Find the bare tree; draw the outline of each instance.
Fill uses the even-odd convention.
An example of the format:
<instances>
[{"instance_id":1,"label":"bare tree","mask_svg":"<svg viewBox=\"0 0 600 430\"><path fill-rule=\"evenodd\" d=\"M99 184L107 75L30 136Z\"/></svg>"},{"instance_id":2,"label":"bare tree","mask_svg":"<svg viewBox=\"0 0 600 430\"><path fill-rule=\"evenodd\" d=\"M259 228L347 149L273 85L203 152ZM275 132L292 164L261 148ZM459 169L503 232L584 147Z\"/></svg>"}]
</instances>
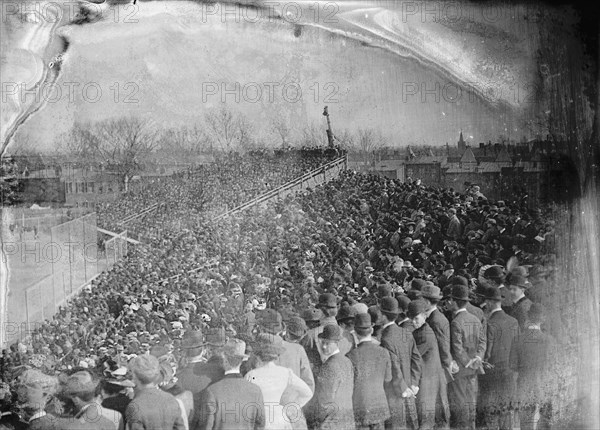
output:
<instances>
[{"instance_id":1,"label":"bare tree","mask_svg":"<svg viewBox=\"0 0 600 430\"><path fill-rule=\"evenodd\" d=\"M302 146L321 146L327 144L327 136L325 127L322 126L316 122L312 122L311 124L304 127L302 134L300 139Z\"/></svg>"},{"instance_id":2,"label":"bare tree","mask_svg":"<svg viewBox=\"0 0 600 430\"><path fill-rule=\"evenodd\" d=\"M216 142L219 149L228 152L236 149L252 147L254 142L254 128L252 124L245 115L233 111L224 106L218 110L214 109L207 112L205 116L208 131L210 135Z\"/></svg>"},{"instance_id":3,"label":"bare tree","mask_svg":"<svg viewBox=\"0 0 600 430\"><path fill-rule=\"evenodd\" d=\"M281 142L282 149L287 149L289 145L291 133L292 131L290 126L290 122L289 118L285 118L283 114L279 111L273 115L271 121L271 130Z\"/></svg>"},{"instance_id":4,"label":"bare tree","mask_svg":"<svg viewBox=\"0 0 600 430\"><path fill-rule=\"evenodd\" d=\"M110 119L95 123L76 123L63 141L64 151L68 152L73 158L96 164L102 164L117 173L122 181L139 171L142 163L156 147L157 140L155 131L150 128L147 122L135 117L128 117L117 119Z\"/></svg>"},{"instance_id":5,"label":"bare tree","mask_svg":"<svg viewBox=\"0 0 600 430\"><path fill-rule=\"evenodd\" d=\"M365 164L373 163L375 159L375 153L386 146L386 140L379 131L377 132L371 128L359 129L355 145L358 151L361 155Z\"/></svg>"}]
</instances>

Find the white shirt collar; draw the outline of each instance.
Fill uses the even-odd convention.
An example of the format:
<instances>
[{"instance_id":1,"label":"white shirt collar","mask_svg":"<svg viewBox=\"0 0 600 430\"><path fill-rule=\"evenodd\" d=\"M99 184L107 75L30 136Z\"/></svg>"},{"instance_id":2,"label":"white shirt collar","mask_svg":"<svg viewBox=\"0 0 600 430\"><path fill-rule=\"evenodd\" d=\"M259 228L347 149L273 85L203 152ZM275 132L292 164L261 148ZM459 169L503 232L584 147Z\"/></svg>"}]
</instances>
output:
<instances>
[{"instance_id":1,"label":"white shirt collar","mask_svg":"<svg viewBox=\"0 0 600 430\"><path fill-rule=\"evenodd\" d=\"M490 313L490 317L495 313L502 310L502 308L497 308L493 310Z\"/></svg>"},{"instance_id":2,"label":"white shirt collar","mask_svg":"<svg viewBox=\"0 0 600 430\"><path fill-rule=\"evenodd\" d=\"M535 330L541 330L541 329L540 325L533 324L529 324L527 327L528 329Z\"/></svg>"},{"instance_id":3,"label":"white shirt collar","mask_svg":"<svg viewBox=\"0 0 600 430\"><path fill-rule=\"evenodd\" d=\"M465 308L461 308L454 312L454 315L457 315L462 312L467 312Z\"/></svg>"},{"instance_id":4,"label":"white shirt collar","mask_svg":"<svg viewBox=\"0 0 600 430\"><path fill-rule=\"evenodd\" d=\"M391 325L394 324L394 321L390 321L392 322L389 322L382 326L382 330Z\"/></svg>"},{"instance_id":5,"label":"white shirt collar","mask_svg":"<svg viewBox=\"0 0 600 430\"><path fill-rule=\"evenodd\" d=\"M373 340L372 337L373 336L368 336L370 337L363 338L359 338L357 344L360 344L364 342L368 342Z\"/></svg>"},{"instance_id":6,"label":"white shirt collar","mask_svg":"<svg viewBox=\"0 0 600 430\"><path fill-rule=\"evenodd\" d=\"M399 326L405 322L411 320L407 317L401 321L398 322L398 324Z\"/></svg>"},{"instance_id":7,"label":"white shirt collar","mask_svg":"<svg viewBox=\"0 0 600 430\"><path fill-rule=\"evenodd\" d=\"M47 413L43 410L36 412L29 420L28 422L31 423L33 420L38 419L47 415Z\"/></svg>"},{"instance_id":8,"label":"white shirt collar","mask_svg":"<svg viewBox=\"0 0 600 430\"><path fill-rule=\"evenodd\" d=\"M234 369L228 370L224 372L224 375L233 374L238 374L240 373L240 369L238 368L239 369Z\"/></svg>"}]
</instances>

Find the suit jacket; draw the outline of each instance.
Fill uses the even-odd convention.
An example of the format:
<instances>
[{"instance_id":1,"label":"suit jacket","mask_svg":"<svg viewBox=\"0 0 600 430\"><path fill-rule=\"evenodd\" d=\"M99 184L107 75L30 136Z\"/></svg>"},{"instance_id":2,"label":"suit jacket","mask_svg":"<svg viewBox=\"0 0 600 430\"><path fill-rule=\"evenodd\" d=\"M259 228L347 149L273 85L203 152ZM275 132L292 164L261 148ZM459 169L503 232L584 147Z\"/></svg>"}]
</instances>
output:
<instances>
[{"instance_id":1,"label":"suit jacket","mask_svg":"<svg viewBox=\"0 0 600 430\"><path fill-rule=\"evenodd\" d=\"M354 374L353 405L355 420L358 426L382 423L390 417L390 413L384 386L392 380L392 374L390 354L386 349L369 341L361 342L355 349L346 354L353 364Z\"/></svg>"},{"instance_id":2,"label":"suit jacket","mask_svg":"<svg viewBox=\"0 0 600 430\"><path fill-rule=\"evenodd\" d=\"M450 349L450 325L447 318L436 308L429 316L426 321L433 331L437 340L440 359L443 368L449 368L452 360L452 357Z\"/></svg>"},{"instance_id":3,"label":"suit jacket","mask_svg":"<svg viewBox=\"0 0 600 430\"><path fill-rule=\"evenodd\" d=\"M485 374L479 376L480 388L479 408L483 410L490 412L499 408L505 408L514 401L515 383L514 375L510 367L510 355L519 332L519 328L517 320L509 316L504 311L500 310L493 313L489 318L487 326L487 345L484 360L495 367L485 370Z\"/></svg>"},{"instance_id":4,"label":"suit jacket","mask_svg":"<svg viewBox=\"0 0 600 430\"><path fill-rule=\"evenodd\" d=\"M487 325L487 345L484 360L495 367L485 372L489 375L505 372L506 370L510 370L510 356L515 340L519 333L519 328L518 321L514 318L506 314L502 309L493 313L489 318Z\"/></svg>"},{"instance_id":5,"label":"suit jacket","mask_svg":"<svg viewBox=\"0 0 600 430\"><path fill-rule=\"evenodd\" d=\"M401 397L402 393L408 388L412 386L418 386L421 377L422 359L415 343L411 332L398 326L394 323L382 330L381 339L381 346L389 351L392 362L392 382L393 391L396 396ZM388 395L392 390L388 390Z\"/></svg>"},{"instance_id":6,"label":"suit jacket","mask_svg":"<svg viewBox=\"0 0 600 430\"><path fill-rule=\"evenodd\" d=\"M476 316L485 328L487 323L486 324L486 319L484 313L482 309L468 302L466 308L467 312L468 312Z\"/></svg>"},{"instance_id":7,"label":"suit jacket","mask_svg":"<svg viewBox=\"0 0 600 430\"><path fill-rule=\"evenodd\" d=\"M338 325L335 317L329 317L323 319L320 326L309 330L306 334L300 341L300 345L304 348L312 369L313 374L318 373L323 362L318 335L322 333L325 325L332 324ZM344 355L350 351L351 345L349 341L345 338L339 342L340 352Z\"/></svg>"},{"instance_id":8,"label":"suit jacket","mask_svg":"<svg viewBox=\"0 0 600 430\"><path fill-rule=\"evenodd\" d=\"M535 404L545 400L548 396L547 390L544 385L547 380L547 375L549 362L554 352L555 343L553 337L537 329L525 328L515 340L515 344L511 351L510 362L511 368L518 373L518 380L517 380L519 399L522 402Z\"/></svg>"},{"instance_id":9,"label":"suit jacket","mask_svg":"<svg viewBox=\"0 0 600 430\"><path fill-rule=\"evenodd\" d=\"M409 320L407 320L398 325L400 327L407 330L412 333L414 331L414 327L411 321Z\"/></svg>"},{"instance_id":10,"label":"suit jacket","mask_svg":"<svg viewBox=\"0 0 600 430\"><path fill-rule=\"evenodd\" d=\"M240 373L225 375L223 379L211 385L200 394L199 408L194 415L196 417L189 430L256 430L265 428L265 414L263 396L260 388L242 378Z\"/></svg>"},{"instance_id":11,"label":"suit jacket","mask_svg":"<svg viewBox=\"0 0 600 430\"><path fill-rule=\"evenodd\" d=\"M126 410L126 420L130 430L184 430L184 425L179 404L173 396L156 388L144 388L136 393L134 398L129 404Z\"/></svg>"},{"instance_id":12,"label":"suit jacket","mask_svg":"<svg viewBox=\"0 0 600 430\"><path fill-rule=\"evenodd\" d=\"M316 378L316 389L314 397L311 401L312 425L317 428L330 429L332 430L337 429L344 430L350 428L355 428L353 405L354 375L354 370L353 365L349 358L339 353L337 353L326 360Z\"/></svg>"},{"instance_id":13,"label":"suit jacket","mask_svg":"<svg viewBox=\"0 0 600 430\"><path fill-rule=\"evenodd\" d=\"M454 378L468 377L482 372L475 369L465 367L469 361L477 356L483 359L486 349L486 334L481 323L475 316L465 310L455 314L450 327L451 339L451 350L452 356L459 366L459 371Z\"/></svg>"},{"instance_id":14,"label":"suit jacket","mask_svg":"<svg viewBox=\"0 0 600 430\"><path fill-rule=\"evenodd\" d=\"M284 351L275 362L281 366L289 368L309 386L314 393L315 385L313 374L305 349L300 344L288 342L288 341L283 340Z\"/></svg>"},{"instance_id":15,"label":"suit jacket","mask_svg":"<svg viewBox=\"0 0 600 430\"><path fill-rule=\"evenodd\" d=\"M516 318L521 328L524 328L528 318L528 313L530 308L532 304L531 300L523 296L521 299L513 304L508 312L510 316Z\"/></svg>"},{"instance_id":16,"label":"suit jacket","mask_svg":"<svg viewBox=\"0 0 600 430\"><path fill-rule=\"evenodd\" d=\"M422 358L423 363L422 372L417 398L417 402L420 416L420 424L421 428L433 428L436 421L436 410L441 412L441 416L437 417L440 422L447 422L449 418L447 390L447 380L440 360L437 340L433 331L426 322L420 328L413 331L414 339Z\"/></svg>"},{"instance_id":17,"label":"suit jacket","mask_svg":"<svg viewBox=\"0 0 600 430\"><path fill-rule=\"evenodd\" d=\"M450 220L446 234L449 237L456 240L460 238L462 229L462 226L457 216L453 216Z\"/></svg>"}]
</instances>

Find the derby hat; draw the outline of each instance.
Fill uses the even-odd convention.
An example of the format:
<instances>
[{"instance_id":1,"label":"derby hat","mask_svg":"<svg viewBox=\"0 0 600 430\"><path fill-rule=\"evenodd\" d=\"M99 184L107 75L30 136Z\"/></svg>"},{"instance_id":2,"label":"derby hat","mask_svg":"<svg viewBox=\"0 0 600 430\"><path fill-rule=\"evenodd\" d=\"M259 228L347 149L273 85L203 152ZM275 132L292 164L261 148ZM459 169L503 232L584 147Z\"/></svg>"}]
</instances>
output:
<instances>
[{"instance_id":1,"label":"derby hat","mask_svg":"<svg viewBox=\"0 0 600 430\"><path fill-rule=\"evenodd\" d=\"M407 313L406 312L408 308L408 304L412 302L411 301L410 298L404 295L397 295L397 301L399 306L399 310L403 313Z\"/></svg>"},{"instance_id":2,"label":"derby hat","mask_svg":"<svg viewBox=\"0 0 600 430\"><path fill-rule=\"evenodd\" d=\"M336 317L337 322L338 321L344 321L352 319L353 320L357 313L355 308L352 306L348 305L344 305L342 306L341 306Z\"/></svg>"},{"instance_id":3,"label":"derby hat","mask_svg":"<svg viewBox=\"0 0 600 430\"><path fill-rule=\"evenodd\" d=\"M223 348L223 353L225 356L240 357L244 359L250 358L245 352L246 350L246 344L243 340L235 338L229 338Z\"/></svg>"},{"instance_id":4,"label":"derby hat","mask_svg":"<svg viewBox=\"0 0 600 430\"><path fill-rule=\"evenodd\" d=\"M184 349L189 349L201 347L205 344L203 334L200 330L195 330L197 331L186 332L182 340L181 347Z\"/></svg>"},{"instance_id":5,"label":"derby hat","mask_svg":"<svg viewBox=\"0 0 600 430\"><path fill-rule=\"evenodd\" d=\"M434 285L425 285L421 291L421 294L423 298L433 299L437 300L441 300L443 298L441 292L440 288Z\"/></svg>"},{"instance_id":6,"label":"derby hat","mask_svg":"<svg viewBox=\"0 0 600 430\"><path fill-rule=\"evenodd\" d=\"M449 297L455 300L460 300L469 301L469 288L463 285L452 285L452 286Z\"/></svg>"},{"instance_id":7,"label":"derby hat","mask_svg":"<svg viewBox=\"0 0 600 430\"><path fill-rule=\"evenodd\" d=\"M324 293L319 296L319 299L317 307L330 308L336 308L337 306L337 300L336 296L330 293Z\"/></svg>"},{"instance_id":8,"label":"derby hat","mask_svg":"<svg viewBox=\"0 0 600 430\"><path fill-rule=\"evenodd\" d=\"M298 316L292 316L288 322L286 329L288 333L300 339L306 333L307 329L306 325L305 320Z\"/></svg>"},{"instance_id":9,"label":"derby hat","mask_svg":"<svg viewBox=\"0 0 600 430\"><path fill-rule=\"evenodd\" d=\"M330 341L340 341L342 338L342 330L338 325L334 324L328 324L323 328L323 332L318 335L319 339Z\"/></svg>"},{"instance_id":10,"label":"derby hat","mask_svg":"<svg viewBox=\"0 0 600 430\"><path fill-rule=\"evenodd\" d=\"M260 326L270 331L277 332L283 329L282 321L282 317L280 313L273 309L270 308L260 312L257 318Z\"/></svg>"},{"instance_id":11,"label":"derby hat","mask_svg":"<svg viewBox=\"0 0 600 430\"><path fill-rule=\"evenodd\" d=\"M320 321L323 316L322 310L314 308L310 308L303 311L301 315L305 322L316 321Z\"/></svg>"},{"instance_id":12,"label":"derby hat","mask_svg":"<svg viewBox=\"0 0 600 430\"><path fill-rule=\"evenodd\" d=\"M354 321L354 325L355 329L365 329L372 328L373 324L371 320L371 315L367 312L368 313L363 313L357 314Z\"/></svg>"},{"instance_id":13,"label":"derby hat","mask_svg":"<svg viewBox=\"0 0 600 430\"><path fill-rule=\"evenodd\" d=\"M408 318L414 318L418 315L426 312L428 307L427 303L424 300L420 299L419 300L415 300L410 302L408 305L406 314Z\"/></svg>"},{"instance_id":14,"label":"derby hat","mask_svg":"<svg viewBox=\"0 0 600 430\"><path fill-rule=\"evenodd\" d=\"M207 331L206 338L206 345L221 347L225 345L227 339L226 334L225 328L221 327L216 328L212 328Z\"/></svg>"},{"instance_id":15,"label":"derby hat","mask_svg":"<svg viewBox=\"0 0 600 430\"><path fill-rule=\"evenodd\" d=\"M530 286L527 284L527 280L524 276L518 275L512 275L507 277L507 282L508 286L515 286L524 289L526 289Z\"/></svg>"},{"instance_id":16,"label":"derby hat","mask_svg":"<svg viewBox=\"0 0 600 430\"><path fill-rule=\"evenodd\" d=\"M398 304L398 300L395 299L397 298L391 297L384 297L381 302L380 307L382 312L392 314L399 314L400 312Z\"/></svg>"}]
</instances>

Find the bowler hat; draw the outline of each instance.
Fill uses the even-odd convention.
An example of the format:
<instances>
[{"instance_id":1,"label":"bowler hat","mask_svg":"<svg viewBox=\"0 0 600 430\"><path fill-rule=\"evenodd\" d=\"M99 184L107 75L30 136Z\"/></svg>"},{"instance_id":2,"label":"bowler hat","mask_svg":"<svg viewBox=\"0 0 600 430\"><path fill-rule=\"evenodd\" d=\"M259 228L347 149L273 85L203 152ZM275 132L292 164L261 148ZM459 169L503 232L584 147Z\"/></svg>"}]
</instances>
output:
<instances>
[{"instance_id":1,"label":"bowler hat","mask_svg":"<svg viewBox=\"0 0 600 430\"><path fill-rule=\"evenodd\" d=\"M392 292L392 288L389 284L385 283L386 284L380 284L378 287L378 293L379 297L386 297L391 296Z\"/></svg>"},{"instance_id":2,"label":"bowler hat","mask_svg":"<svg viewBox=\"0 0 600 430\"><path fill-rule=\"evenodd\" d=\"M321 310L314 308L309 308L302 312L302 317L306 322L313 321L320 321L323 316L323 314Z\"/></svg>"},{"instance_id":3,"label":"bowler hat","mask_svg":"<svg viewBox=\"0 0 600 430\"><path fill-rule=\"evenodd\" d=\"M290 334L300 339L306 333L307 329L306 325L305 320L298 316L294 316L290 318L287 324L286 331Z\"/></svg>"},{"instance_id":4,"label":"bowler hat","mask_svg":"<svg viewBox=\"0 0 600 430\"><path fill-rule=\"evenodd\" d=\"M323 340L338 341L342 339L342 333L341 329L338 325L334 324L328 324L323 328L323 332L318 335L319 338Z\"/></svg>"},{"instance_id":5,"label":"bowler hat","mask_svg":"<svg viewBox=\"0 0 600 430\"><path fill-rule=\"evenodd\" d=\"M408 308L408 304L412 302L411 301L410 298L404 295L399 295L396 297L399 305L399 308L401 312L406 313L406 312Z\"/></svg>"},{"instance_id":6,"label":"bowler hat","mask_svg":"<svg viewBox=\"0 0 600 430\"><path fill-rule=\"evenodd\" d=\"M225 328L220 327L218 328L213 328L208 330L206 336L206 344L213 346L224 346L227 341Z\"/></svg>"},{"instance_id":7,"label":"bowler hat","mask_svg":"<svg viewBox=\"0 0 600 430\"><path fill-rule=\"evenodd\" d=\"M370 315L373 326L376 326L381 325L382 315L380 310L378 306L374 305L373 305L368 308L368 314Z\"/></svg>"},{"instance_id":8,"label":"bowler hat","mask_svg":"<svg viewBox=\"0 0 600 430\"><path fill-rule=\"evenodd\" d=\"M509 286L516 286L523 289L527 289L528 288L527 281L525 277L520 275L512 275L507 277L507 282Z\"/></svg>"},{"instance_id":9,"label":"bowler hat","mask_svg":"<svg viewBox=\"0 0 600 430\"><path fill-rule=\"evenodd\" d=\"M245 352L246 350L246 343L240 339L232 338L228 340L223 349L223 354L226 356L240 357L246 359L249 357Z\"/></svg>"},{"instance_id":10,"label":"bowler hat","mask_svg":"<svg viewBox=\"0 0 600 430\"><path fill-rule=\"evenodd\" d=\"M398 302L395 297L384 297L381 302L380 309L381 307L381 311L385 313L396 314L400 313Z\"/></svg>"},{"instance_id":11,"label":"bowler hat","mask_svg":"<svg viewBox=\"0 0 600 430\"><path fill-rule=\"evenodd\" d=\"M463 285L468 287L469 284L467 279L465 277L458 275L454 276L450 279L452 285Z\"/></svg>"},{"instance_id":12,"label":"bowler hat","mask_svg":"<svg viewBox=\"0 0 600 430\"><path fill-rule=\"evenodd\" d=\"M451 293L450 294L450 298L457 300L460 300L469 301L469 288L463 285L452 285Z\"/></svg>"},{"instance_id":13,"label":"bowler hat","mask_svg":"<svg viewBox=\"0 0 600 430\"><path fill-rule=\"evenodd\" d=\"M427 304L424 300L420 299L419 300L415 300L410 302L408 305L406 314L408 318L414 318L418 315L427 311Z\"/></svg>"},{"instance_id":14,"label":"bowler hat","mask_svg":"<svg viewBox=\"0 0 600 430\"><path fill-rule=\"evenodd\" d=\"M336 296L330 293L324 293L319 296L319 298L318 307L331 308L336 308L337 306L337 301Z\"/></svg>"},{"instance_id":15,"label":"bowler hat","mask_svg":"<svg viewBox=\"0 0 600 430\"><path fill-rule=\"evenodd\" d=\"M423 287L427 285L426 281L422 279L416 278L411 281L411 289L420 291Z\"/></svg>"},{"instance_id":16,"label":"bowler hat","mask_svg":"<svg viewBox=\"0 0 600 430\"><path fill-rule=\"evenodd\" d=\"M361 313L356 315L354 325L355 329L365 329L372 328L373 324L371 320L371 315L368 313Z\"/></svg>"},{"instance_id":17,"label":"bowler hat","mask_svg":"<svg viewBox=\"0 0 600 430\"><path fill-rule=\"evenodd\" d=\"M86 371L78 371L70 376L67 380L64 391L70 395L75 395L93 392L95 391L99 381L94 379L90 373Z\"/></svg>"},{"instance_id":18,"label":"bowler hat","mask_svg":"<svg viewBox=\"0 0 600 430\"><path fill-rule=\"evenodd\" d=\"M280 313L273 309L268 309L262 310L258 316L258 321L260 326L269 331L276 332L281 331L283 327L282 324L282 317Z\"/></svg>"},{"instance_id":19,"label":"bowler hat","mask_svg":"<svg viewBox=\"0 0 600 430\"><path fill-rule=\"evenodd\" d=\"M442 299L440 288L434 285L425 285L421 291L422 298L426 298L440 300Z\"/></svg>"},{"instance_id":20,"label":"bowler hat","mask_svg":"<svg viewBox=\"0 0 600 430\"><path fill-rule=\"evenodd\" d=\"M350 319L354 319L354 316L355 318L357 312L356 312L355 308L349 305L343 305L345 306L341 306L336 317L337 321L345 321Z\"/></svg>"},{"instance_id":21,"label":"bowler hat","mask_svg":"<svg viewBox=\"0 0 600 430\"><path fill-rule=\"evenodd\" d=\"M204 338L202 332L199 330L195 330L197 331L186 332L182 340L181 347L184 349L190 349L200 347L204 345Z\"/></svg>"}]
</instances>

